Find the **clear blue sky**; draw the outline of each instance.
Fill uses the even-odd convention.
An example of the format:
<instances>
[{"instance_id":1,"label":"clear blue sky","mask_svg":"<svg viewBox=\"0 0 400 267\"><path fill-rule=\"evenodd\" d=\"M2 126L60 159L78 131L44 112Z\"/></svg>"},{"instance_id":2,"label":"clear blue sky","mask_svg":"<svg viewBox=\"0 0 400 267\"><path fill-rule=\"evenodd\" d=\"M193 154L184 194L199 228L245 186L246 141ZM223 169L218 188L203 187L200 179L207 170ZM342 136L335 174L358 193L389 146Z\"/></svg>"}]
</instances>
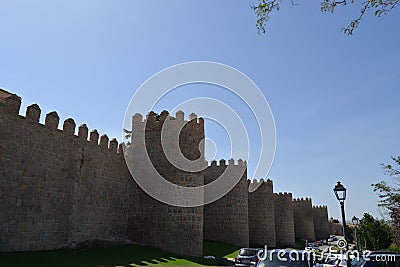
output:
<instances>
[{"instance_id":1,"label":"clear blue sky","mask_svg":"<svg viewBox=\"0 0 400 267\"><path fill-rule=\"evenodd\" d=\"M298 1L299 5L292 7L283 2L281 11L273 15L266 35L258 35L255 26L256 18L249 7L249 1L104 1L100 0L70 1L0 1L1 18L0 29L0 87L23 96L22 115L27 105L38 102L44 114L56 109L62 120L72 116L78 124L87 123L90 129L97 128L100 132L119 139L125 109L133 93L147 78L166 67L179 63L196 60L215 61L230 65L247 74L262 90L269 102L275 118L277 131L277 148L275 161L269 176L273 179L276 191L290 191L297 197L312 197L314 204L328 204L330 216L339 217L339 207L331 190L339 178L348 189L347 217L369 212L378 217L377 198L370 185L383 177L379 164L390 160L390 155L399 155L400 126L398 122L400 71L399 32L400 18L398 9L380 19L368 15L352 38L346 36L339 30L358 14L357 7L338 10L334 15L319 12L319 1ZM220 152L217 156L226 156Z\"/></svg>"}]
</instances>

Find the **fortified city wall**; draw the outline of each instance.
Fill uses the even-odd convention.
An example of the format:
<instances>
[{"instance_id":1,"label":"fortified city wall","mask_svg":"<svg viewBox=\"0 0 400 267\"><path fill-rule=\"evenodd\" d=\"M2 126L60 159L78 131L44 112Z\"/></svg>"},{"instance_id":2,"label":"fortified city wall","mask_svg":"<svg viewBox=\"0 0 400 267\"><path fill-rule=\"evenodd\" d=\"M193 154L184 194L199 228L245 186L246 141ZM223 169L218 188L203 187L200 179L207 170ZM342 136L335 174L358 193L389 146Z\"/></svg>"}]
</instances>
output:
<instances>
[{"instance_id":1,"label":"fortified city wall","mask_svg":"<svg viewBox=\"0 0 400 267\"><path fill-rule=\"evenodd\" d=\"M132 135L130 144L123 145L105 135L99 136L97 130L90 131L84 123L77 128L71 117L60 124L59 115L54 111L47 114L43 124L39 122L42 111L37 104L28 106L24 116L20 116L21 97L0 89L0 252L12 251L47 250L75 246L80 243L100 240L127 243L132 242L159 248L183 255L202 256L203 240L208 239L243 246L261 246L265 244L274 247L295 246L295 236L305 235L325 238L331 233L339 234L340 226L329 223L326 206L312 208L300 201L292 201L292 193L274 194L272 180L263 181L260 187L253 192L248 193L247 164L240 160L219 161L219 165L214 161L208 166L204 159L204 120L191 113L187 122L184 118L184 113L179 110L174 118L165 111L158 115L151 111L144 119L139 113L132 116ZM224 196L211 204L195 207L179 207L162 203L148 195L131 176L132 171L136 176L153 181L155 174L146 163L147 158L156 172L176 186L196 187L213 182L222 174L241 177L237 185ZM194 172L177 168L165 155L161 142L163 135L163 129L169 129L165 145L174 148L174 139L170 136L178 136L179 149L172 154L182 153L185 158L194 162L202 171ZM185 201L194 196L184 196L177 194L175 199ZM308 230L299 235L302 224ZM127 166L125 158L133 163ZM154 184L160 193L164 190ZM203 195L195 197L202 201ZM183 159L177 159L178 164Z\"/></svg>"}]
</instances>

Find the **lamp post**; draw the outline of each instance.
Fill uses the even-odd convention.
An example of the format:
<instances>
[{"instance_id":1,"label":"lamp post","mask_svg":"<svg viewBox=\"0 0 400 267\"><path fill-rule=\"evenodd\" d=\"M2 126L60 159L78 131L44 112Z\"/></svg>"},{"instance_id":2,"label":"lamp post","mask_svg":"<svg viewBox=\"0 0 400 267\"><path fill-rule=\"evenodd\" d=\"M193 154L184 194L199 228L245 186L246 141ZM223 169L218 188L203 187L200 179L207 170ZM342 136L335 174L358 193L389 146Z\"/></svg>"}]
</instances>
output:
<instances>
[{"instance_id":1,"label":"lamp post","mask_svg":"<svg viewBox=\"0 0 400 267\"><path fill-rule=\"evenodd\" d=\"M356 249L358 252L359 248L358 241L357 231L357 227L359 224L359 217L358 219L355 215L354 217L353 215L352 222L354 226L354 232L356 244Z\"/></svg>"},{"instance_id":2,"label":"lamp post","mask_svg":"<svg viewBox=\"0 0 400 267\"><path fill-rule=\"evenodd\" d=\"M346 225L345 216L344 202L346 198L346 193L347 189L340 183L342 182L337 182L333 190L339 202L341 207L341 211L343 227L343 231L344 237L347 243L348 239L347 229Z\"/></svg>"},{"instance_id":3,"label":"lamp post","mask_svg":"<svg viewBox=\"0 0 400 267\"><path fill-rule=\"evenodd\" d=\"M343 226L343 230L344 238L346 242L346 250L348 249L347 244L348 240L348 236L346 224L345 215L344 202L346 198L346 193L347 189L342 185L340 181L338 181L333 190L335 194L335 195L339 202L341 207L342 220ZM348 259L346 260L347 264L347 267L349 267L351 266L350 259Z\"/></svg>"}]
</instances>

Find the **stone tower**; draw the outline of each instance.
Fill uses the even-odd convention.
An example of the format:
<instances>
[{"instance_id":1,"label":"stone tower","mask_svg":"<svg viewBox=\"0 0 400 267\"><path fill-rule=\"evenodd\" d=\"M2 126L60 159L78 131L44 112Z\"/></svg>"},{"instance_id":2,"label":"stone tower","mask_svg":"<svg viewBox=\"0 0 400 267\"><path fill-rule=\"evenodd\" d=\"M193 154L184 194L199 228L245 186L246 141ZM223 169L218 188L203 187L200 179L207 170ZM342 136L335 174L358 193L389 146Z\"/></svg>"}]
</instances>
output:
<instances>
[{"instance_id":1,"label":"stone tower","mask_svg":"<svg viewBox=\"0 0 400 267\"><path fill-rule=\"evenodd\" d=\"M313 219L315 236L316 239L327 239L330 233L330 227L328 219L328 213L327 206L313 206L312 211L313 215Z\"/></svg>"},{"instance_id":2,"label":"stone tower","mask_svg":"<svg viewBox=\"0 0 400 267\"><path fill-rule=\"evenodd\" d=\"M268 247L276 247L275 218L273 183L269 179L265 181L261 179L261 183L255 192L249 193L248 197L249 201L249 233L250 245L260 247L258 246L268 245ZM253 183L257 183L255 180Z\"/></svg>"},{"instance_id":3,"label":"stone tower","mask_svg":"<svg viewBox=\"0 0 400 267\"><path fill-rule=\"evenodd\" d=\"M292 193L274 193L274 210L275 214L276 244L279 247L293 246L295 243L294 218L293 215L293 210Z\"/></svg>"},{"instance_id":4,"label":"stone tower","mask_svg":"<svg viewBox=\"0 0 400 267\"><path fill-rule=\"evenodd\" d=\"M306 199L300 198L302 199L293 199L293 208L295 227L295 238L311 241L315 241L314 224L313 220L310 220L310 218L313 218L312 204L310 198L304 198Z\"/></svg>"},{"instance_id":5,"label":"stone tower","mask_svg":"<svg viewBox=\"0 0 400 267\"><path fill-rule=\"evenodd\" d=\"M203 157L204 145L204 122L202 118L197 119L194 113L190 115L189 121L184 121L184 112L178 111L175 118L170 116L166 110L159 115L151 111L143 122L141 114L134 115L132 119L132 141L125 151L132 156L133 173L137 178L154 179L153 167L163 178L176 185L183 186L199 186L204 185L204 175L200 172L184 171L171 163L171 158L167 158L166 150L173 151L172 155L177 155L181 152L183 157L191 161L197 160L201 165L205 162ZM140 194L138 212L131 215L132 226L128 232L130 238L134 240L146 238L151 245L183 255L202 255L203 233L203 206L187 208L172 206L160 202L145 194ZM147 155L151 165L145 165ZM161 194L164 193L163 188L159 188ZM183 199L185 196L175 196ZM147 236L137 236L143 234Z\"/></svg>"},{"instance_id":6,"label":"stone tower","mask_svg":"<svg viewBox=\"0 0 400 267\"><path fill-rule=\"evenodd\" d=\"M216 201L212 203L205 205L204 210L204 235L205 239L229 243L243 247L248 247L249 243L248 203L247 169L245 164L241 159L236 166L233 159L230 159L227 166L225 159L220 161L218 166L216 161L211 162L211 165L203 171L206 184L213 182L216 179L229 168L231 173L227 175L240 175L241 178L234 188L225 195Z\"/></svg>"}]
</instances>

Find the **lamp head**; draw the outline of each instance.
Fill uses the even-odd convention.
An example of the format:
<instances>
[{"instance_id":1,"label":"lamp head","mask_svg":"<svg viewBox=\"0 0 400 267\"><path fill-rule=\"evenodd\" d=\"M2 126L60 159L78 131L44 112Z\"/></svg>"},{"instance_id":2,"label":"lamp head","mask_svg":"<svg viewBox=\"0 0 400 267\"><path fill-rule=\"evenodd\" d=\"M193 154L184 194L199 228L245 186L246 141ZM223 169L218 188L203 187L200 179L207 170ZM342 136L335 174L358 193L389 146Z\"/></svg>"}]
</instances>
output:
<instances>
[{"instance_id":1,"label":"lamp head","mask_svg":"<svg viewBox=\"0 0 400 267\"><path fill-rule=\"evenodd\" d=\"M353 215L352 222L354 225L358 225L359 223L359 217L358 219L355 215L354 217Z\"/></svg>"},{"instance_id":2,"label":"lamp head","mask_svg":"<svg viewBox=\"0 0 400 267\"><path fill-rule=\"evenodd\" d=\"M338 181L333 190L335 194L337 199L341 202L345 202L344 201L346 198L346 193L347 189L342 185L340 181Z\"/></svg>"}]
</instances>

